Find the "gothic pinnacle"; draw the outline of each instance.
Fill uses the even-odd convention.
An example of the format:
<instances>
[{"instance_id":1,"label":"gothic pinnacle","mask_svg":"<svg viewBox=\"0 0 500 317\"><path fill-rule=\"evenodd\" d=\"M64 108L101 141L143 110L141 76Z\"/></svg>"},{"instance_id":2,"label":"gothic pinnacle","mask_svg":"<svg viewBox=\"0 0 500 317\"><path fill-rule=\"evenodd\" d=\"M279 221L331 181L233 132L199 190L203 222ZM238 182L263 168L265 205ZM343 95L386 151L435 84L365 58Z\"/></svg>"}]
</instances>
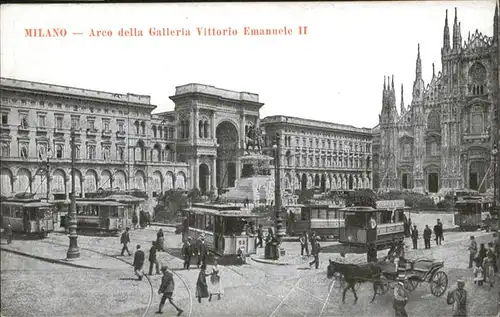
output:
<instances>
[{"instance_id":1,"label":"gothic pinnacle","mask_svg":"<svg viewBox=\"0 0 500 317\"><path fill-rule=\"evenodd\" d=\"M391 89L394 90L394 75L392 75L392 78Z\"/></svg>"},{"instance_id":2,"label":"gothic pinnacle","mask_svg":"<svg viewBox=\"0 0 500 317\"><path fill-rule=\"evenodd\" d=\"M433 62L432 65L433 75L431 76L435 77L435 65Z\"/></svg>"},{"instance_id":3,"label":"gothic pinnacle","mask_svg":"<svg viewBox=\"0 0 500 317\"><path fill-rule=\"evenodd\" d=\"M384 92L386 89L386 76L384 76Z\"/></svg>"}]
</instances>

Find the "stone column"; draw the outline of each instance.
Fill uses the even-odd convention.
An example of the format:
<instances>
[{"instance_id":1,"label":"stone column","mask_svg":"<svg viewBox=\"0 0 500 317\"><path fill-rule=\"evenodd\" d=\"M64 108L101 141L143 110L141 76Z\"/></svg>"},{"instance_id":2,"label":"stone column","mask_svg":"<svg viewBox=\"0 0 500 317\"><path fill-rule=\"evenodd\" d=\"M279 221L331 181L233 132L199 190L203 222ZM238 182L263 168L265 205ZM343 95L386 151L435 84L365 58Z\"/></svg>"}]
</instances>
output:
<instances>
[{"instance_id":1,"label":"stone column","mask_svg":"<svg viewBox=\"0 0 500 317\"><path fill-rule=\"evenodd\" d=\"M243 148L245 147L245 142L246 138L245 131L246 121L246 117L244 113L242 114L241 115L240 135L240 147Z\"/></svg>"},{"instance_id":2,"label":"stone column","mask_svg":"<svg viewBox=\"0 0 500 317\"><path fill-rule=\"evenodd\" d=\"M236 158L236 180L238 181L241 177L242 165L240 160L238 159L240 158Z\"/></svg>"},{"instance_id":3,"label":"stone column","mask_svg":"<svg viewBox=\"0 0 500 317\"><path fill-rule=\"evenodd\" d=\"M190 135L189 140L190 138L191 142L194 142L194 140L197 136L197 126L198 124L196 119L197 115L195 112L197 110L192 109L191 112L191 120L190 118L191 124Z\"/></svg>"},{"instance_id":4,"label":"stone column","mask_svg":"<svg viewBox=\"0 0 500 317\"><path fill-rule=\"evenodd\" d=\"M194 159L194 164L193 171L192 176L193 174L193 180L192 184L194 184L193 188L199 188L199 167L199 160L200 156L198 155L196 155Z\"/></svg>"},{"instance_id":5,"label":"stone column","mask_svg":"<svg viewBox=\"0 0 500 317\"><path fill-rule=\"evenodd\" d=\"M211 117L211 121L212 139L216 140L216 123L215 118L216 114L215 111L213 111Z\"/></svg>"},{"instance_id":6,"label":"stone column","mask_svg":"<svg viewBox=\"0 0 500 317\"><path fill-rule=\"evenodd\" d=\"M212 165L211 182L212 180L211 190L217 195L218 188L217 187L217 179L216 174L217 176L216 163L216 158L214 155Z\"/></svg>"},{"instance_id":7,"label":"stone column","mask_svg":"<svg viewBox=\"0 0 500 317\"><path fill-rule=\"evenodd\" d=\"M70 184L71 176L66 176L64 180L65 182L65 200L67 200L71 197L69 197L70 191Z\"/></svg>"}]
</instances>

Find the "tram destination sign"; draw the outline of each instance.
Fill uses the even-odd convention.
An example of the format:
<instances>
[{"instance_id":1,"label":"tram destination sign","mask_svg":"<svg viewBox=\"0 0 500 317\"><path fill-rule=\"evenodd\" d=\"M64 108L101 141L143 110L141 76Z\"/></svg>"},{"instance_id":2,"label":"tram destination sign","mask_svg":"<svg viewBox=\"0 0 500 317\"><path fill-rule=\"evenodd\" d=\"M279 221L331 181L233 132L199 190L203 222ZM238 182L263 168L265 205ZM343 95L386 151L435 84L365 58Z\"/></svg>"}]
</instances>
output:
<instances>
[{"instance_id":1,"label":"tram destination sign","mask_svg":"<svg viewBox=\"0 0 500 317\"><path fill-rule=\"evenodd\" d=\"M404 208L405 206L405 201L403 200L379 200L381 201L376 201L376 208L379 209L388 209L392 210L393 209Z\"/></svg>"}]
</instances>

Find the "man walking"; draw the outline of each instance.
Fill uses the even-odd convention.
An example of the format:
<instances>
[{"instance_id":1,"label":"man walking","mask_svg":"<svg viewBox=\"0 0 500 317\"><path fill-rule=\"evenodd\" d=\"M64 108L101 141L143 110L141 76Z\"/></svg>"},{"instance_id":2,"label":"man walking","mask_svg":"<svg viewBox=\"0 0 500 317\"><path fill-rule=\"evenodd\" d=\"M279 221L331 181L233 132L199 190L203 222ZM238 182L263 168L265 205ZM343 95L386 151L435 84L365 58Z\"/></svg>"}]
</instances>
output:
<instances>
[{"instance_id":1,"label":"man walking","mask_svg":"<svg viewBox=\"0 0 500 317\"><path fill-rule=\"evenodd\" d=\"M425 249L430 249L431 246L430 243L432 232L428 225L427 224L424 230L423 235L425 247Z\"/></svg>"},{"instance_id":2,"label":"man walking","mask_svg":"<svg viewBox=\"0 0 500 317\"><path fill-rule=\"evenodd\" d=\"M443 234L442 231L442 226L438 225L440 224L438 223L433 227L435 236L436 245L441 245L441 239Z\"/></svg>"},{"instance_id":3,"label":"man walking","mask_svg":"<svg viewBox=\"0 0 500 317\"><path fill-rule=\"evenodd\" d=\"M413 249L417 249L418 235L418 231L416 225L414 225L412 230L411 232L411 236L413 244Z\"/></svg>"},{"instance_id":4,"label":"man walking","mask_svg":"<svg viewBox=\"0 0 500 317\"><path fill-rule=\"evenodd\" d=\"M256 248L261 247L263 247L263 227L260 223L257 232L257 241Z\"/></svg>"},{"instance_id":5,"label":"man walking","mask_svg":"<svg viewBox=\"0 0 500 317\"><path fill-rule=\"evenodd\" d=\"M136 276L137 276L139 281L142 280L142 276L140 273L144 264L145 259L145 255L143 251L140 248L142 247L139 245L137 245L137 251L135 252L133 265L134 267L134 272Z\"/></svg>"},{"instance_id":6,"label":"man walking","mask_svg":"<svg viewBox=\"0 0 500 317\"><path fill-rule=\"evenodd\" d=\"M168 299L170 304L177 310L177 316L180 316L184 311L174 304L172 298L175 287L175 285L172 273L168 271L168 268L164 265L161 269L163 273L162 282L158 291L158 294L163 294L160 302L159 309L156 313L159 314L163 314L162 310L167 299Z\"/></svg>"},{"instance_id":7,"label":"man walking","mask_svg":"<svg viewBox=\"0 0 500 317\"><path fill-rule=\"evenodd\" d=\"M308 235L306 231L305 230L303 234L299 239L301 246L301 256L305 255L304 254L304 250L306 251L306 255L309 256L308 239Z\"/></svg>"},{"instance_id":8,"label":"man walking","mask_svg":"<svg viewBox=\"0 0 500 317\"><path fill-rule=\"evenodd\" d=\"M155 241L152 241L152 247L150 248L149 255L149 263L150 261L149 269L149 273L150 277L152 274L154 264L156 267L156 274L160 274L159 261L158 263L157 256L157 249L158 251L157 245Z\"/></svg>"},{"instance_id":9,"label":"man walking","mask_svg":"<svg viewBox=\"0 0 500 317\"><path fill-rule=\"evenodd\" d=\"M441 237L440 235L441 242L442 241L444 241L444 233L443 224L440 219L437 219L437 224L440 228Z\"/></svg>"},{"instance_id":10,"label":"man walking","mask_svg":"<svg viewBox=\"0 0 500 317\"><path fill-rule=\"evenodd\" d=\"M206 267L206 258L208 253L207 246L206 246L204 234L203 233L198 241L197 249L198 255L197 265L198 269L203 263Z\"/></svg>"},{"instance_id":11,"label":"man walking","mask_svg":"<svg viewBox=\"0 0 500 317\"><path fill-rule=\"evenodd\" d=\"M182 253L184 261L184 269L185 269L189 270L191 262L191 257L193 254L193 247L191 244L191 237L188 237L186 241L184 242L182 250Z\"/></svg>"},{"instance_id":12,"label":"man walking","mask_svg":"<svg viewBox=\"0 0 500 317\"><path fill-rule=\"evenodd\" d=\"M464 287L465 284L463 280L458 280L456 289L448 293L447 298L447 302L449 305L453 305L452 312L453 317L467 317L467 293Z\"/></svg>"},{"instance_id":13,"label":"man walking","mask_svg":"<svg viewBox=\"0 0 500 317\"><path fill-rule=\"evenodd\" d=\"M314 256L314 260L308 264L311 268L314 263L315 265L315 269L318 269L319 267L319 256L320 250L319 237L316 237L312 246L312 255Z\"/></svg>"},{"instance_id":14,"label":"man walking","mask_svg":"<svg viewBox=\"0 0 500 317\"><path fill-rule=\"evenodd\" d=\"M134 211L132 215L132 219L133 229L135 230L137 227L138 220L137 213Z\"/></svg>"},{"instance_id":15,"label":"man walking","mask_svg":"<svg viewBox=\"0 0 500 317\"><path fill-rule=\"evenodd\" d=\"M121 251L121 256L124 256L124 252L127 251L127 252L130 257L131 253L128 248L128 243L130 243L130 239L129 232L130 228L128 226L125 231L125 232L122 233L121 238L121 244L123 244L123 247Z\"/></svg>"},{"instance_id":16,"label":"man walking","mask_svg":"<svg viewBox=\"0 0 500 317\"><path fill-rule=\"evenodd\" d=\"M6 236L7 240L7 244L11 244L13 235L12 228L11 224L8 224L5 231Z\"/></svg>"},{"instance_id":17,"label":"man walking","mask_svg":"<svg viewBox=\"0 0 500 317\"><path fill-rule=\"evenodd\" d=\"M474 237L475 236L470 236L470 244L468 248L469 252L469 268L473 268L474 260L476 258L477 250L477 243Z\"/></svg>"}]
</instances>

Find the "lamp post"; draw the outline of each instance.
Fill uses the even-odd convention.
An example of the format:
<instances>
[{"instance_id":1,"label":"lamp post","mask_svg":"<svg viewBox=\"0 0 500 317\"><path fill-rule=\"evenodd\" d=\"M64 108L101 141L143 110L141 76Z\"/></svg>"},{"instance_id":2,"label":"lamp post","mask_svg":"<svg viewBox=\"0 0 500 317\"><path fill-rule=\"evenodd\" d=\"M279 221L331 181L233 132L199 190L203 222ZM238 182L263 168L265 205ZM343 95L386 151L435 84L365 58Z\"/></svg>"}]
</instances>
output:
<instances>
[{"instance_id":1,"label":"lamp post","mask_svg":"<svg viewBox=\"0 0 500 317\"><path fill-rule=\"evenodd\" d=\"M281 217L282 202L281 199L281 184L280 161L280 156L281 146L280 137L281 137L280 133L276 133L275 139L275 143L273 147L275 150L275 207L276 219L275 223L276 233L278 243L281 243L281 239L285 234L283 227L283 220Z\"/></svg>"},{"instance_id":2,"label":"lamp post","mask_svg":"<svg viewBox=\"0 0 500 317\"><path fill-rule=\"evenodd\" d=\"M77 230L76 204L76 192L75 188L76 183L75 176L76 176L75 167L76 152L75 135L73 129L71 131L71 170L72 184L71 201L69 213L69 248L67 252L67 259L72 260L76 259L80 257L80 253L77 242L77 237L78 239L76 228Z\"/></svg>"},{"instance_id":3,"label":"lamp post","mask_svg":"<svg viewBox=\"0 0 500 317\"><path fill-rule=\"evenodd\" d=\"M498 206L497 202L498 196L497 190L498 184L497 185L498 180L497 173L497 159L498 151L495 143L491 152L492 157L491 157L493 164L493 174L494 178L493 180L494 190L493 207L495 211L496 209L497 205Z\"/></svg>"}]
</instances>

